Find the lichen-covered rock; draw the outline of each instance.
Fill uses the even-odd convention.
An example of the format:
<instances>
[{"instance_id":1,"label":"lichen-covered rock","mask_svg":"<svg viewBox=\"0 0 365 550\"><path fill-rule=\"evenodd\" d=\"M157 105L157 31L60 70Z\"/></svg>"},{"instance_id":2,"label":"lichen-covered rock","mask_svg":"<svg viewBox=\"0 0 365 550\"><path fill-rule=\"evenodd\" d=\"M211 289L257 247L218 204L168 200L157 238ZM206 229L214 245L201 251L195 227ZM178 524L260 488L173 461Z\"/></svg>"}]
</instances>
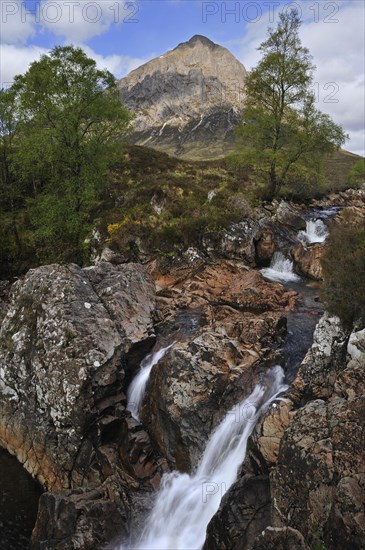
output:
<instances>
[{"instance_id":1,"label":"lichen-covered rock","mask_svg":"<svg viewBox=\"0 0 365 550\"><path fill-rule=\"evenodd\" d=\"M271 473L273 525L277 527L289 527L300 530L309 546L324 544L326 548L337 550L344 549L359 550L365 547L365 514L364 510L365 496L365 439L363 425L365 414L365 361L364 330L353 332L349 337L343 330L338 319L325 314L317 325L313 344L301 366L290 395L297 405L301 405L296 411L282 439L277 462Z\"/></svg>"},{"instance_id":2,"label":"lichen-covered rock","mask_svg":"<svg viewBox=\"0 0 365 550\"><path fill-rule=\"evenodd\" d=\"M228 229L224 231L219 231L205 234L202 239L202 249L211 257L222 257L227 259L240 260L251 266L255 266L256 254L254 240L258 237L260 229L258 222L254 219L247 219L239 223L234 224Z\"/></svg>"},{"instance_id":3,"label":"lichen-covered rock","mask_svg":"<svg viewBox=\"0 0 365 550\"><path fill-rule=\"evenodd\" d=\"M365 443L362 425L365 414L365 396L359 396L351 400L346 400L338 397L331 399L327 402L320 400L311 401L302 408L298 410L283 438L277 464L272 474L272 493L274 512L274 525L280 527L286 525L301 531L307 541L315 542L319 532L330 548L340 548L333 540L332 521L334 514L337 519L337 528L341 533L341 540L347 539L348 548L363 548L365 532L361 520L361 513L356 520L351 516L357 512L364 497L359 486L360 497L351 489L353 494L352 501L347 501L351 513L345 515L343 486L345 477L355 479L359 474L364 475L364 453ZM345 520L347 515L350 519L349 524Z\"/></svg>"},{"instance_id":4,"label":"lichen-covered rock","mask_svg":"<svg viewBox=\"0 0 365 550\"><path fill-rule=\"evenodd\" d=\"M301 210L296 206L285 201L282 201L278 204L274 202L273 205L277 207L274 212L275 219L280 223L291 227L296 230L305 229L306 224L304 219L301 215Z\"/></svg>"},{"instance_id":5,"label":"lichen-covered rock","mask_svg":"<svg viewBox=\"0 0 365 550\"><path fill-rule=\"evenodd\" d=\"M331 316L326 312L317 324L313 338L313 345L308 351L299 369L291 390L291 397L297 404L303 399L325 399L332 395L337 374L344 368L344 361L346 353L346 342L348 334L343 329L338 317Z\"/></svg>"},{"instance_id":6,"label":"lichen-covered rock","mask_svg":"<svg viewBox=\"0 0 365 550\"><path fill-rule=\"evenodd\" d=\"M97 423L107 408L111 416L117 416L118 407L123 403L123 384L124 372L121 365L122 358L135 344L153 340L154 283L141 265L130 265L116 268L107 263L97 267L82 269L75 265L64 266L54 265L41 267L30 271L24 278L13 285L9 307L0 331L0 444L16 455L25 468L44 485L53 489L68 488L74 484L78 485L93 461L94 443L104 429Z\"/></svg>"}]
</instances>

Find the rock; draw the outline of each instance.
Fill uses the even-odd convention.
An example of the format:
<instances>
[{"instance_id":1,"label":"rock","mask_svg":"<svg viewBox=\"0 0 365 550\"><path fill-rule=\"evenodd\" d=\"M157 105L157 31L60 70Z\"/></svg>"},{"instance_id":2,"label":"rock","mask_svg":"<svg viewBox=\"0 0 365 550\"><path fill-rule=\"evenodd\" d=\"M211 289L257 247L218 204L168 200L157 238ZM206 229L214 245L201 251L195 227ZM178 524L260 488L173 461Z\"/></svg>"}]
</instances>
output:
<instances>
[{"instance_id":1,"label":"rock","mask_svg":"<svg viewBox=\"0 0 365 550\"><path fill-rule=\"evenodd\" d=\"M243 90L246 72L242 64L227 50L203 36L197 35L182 44L136 69L119 81L120 96L126 107L136 113L132 138L134 143L151 147L190 158L216 158L224 155L234 147L234 129L241 120L240 114L243 103Z\"/></svg>"},{"instance_id":2,"label":"rock","mask_svg":"<svg viewBox=\"0 0 365 550\"><path fill-rule=\"evenodd\" d=\"M247 474L242 477L233 485L228 493L223 497L219 510L212 519L207 528L207 537L202 550L240 550L253 547L251 546L257 536L267 525L270 520L270 487L268 477L264 475L256 476Z\"/></svg>"},{"instance_id":3,"label":"rock","mask_svg":"<svg viewBox=\"0 0 365 550\"><path fill-rule=\"evenodd\" d=\"M329 548L341 548L334 540L334 532L332 528L332 520L335 514L338 540L347 540L346 548L363 548L365 541L363 523L358 513L364 494L351 483L351 489L344 487L346 477L357 479L358 474L363 475L365 437L362 432L362 420L365 416L365 396L359 396L349 401L338 397L331 399L327 402L321 400L311 401L297 411L283 438L276 467L272 474L272 495L274 507L274 525L280 527L284 525L300 530L308 543L315 544L319 536ZM352 496L345 505L345 492L351 490Z\"/></svg>"},{"instance_id":4,"label":"rock","mask_svg":"<svg viewBox=\"0 0 365 550\"><path fill-rule=\"evenodd\" d=\"M322 280L323 276L321 262L321 258L324 251L324 245L321 243L317 243L306 245L301 244L303 243L297 243L291 250L291 254L294 261L294 271L299 274L314 280Z\"/></svg>"},{"instance_id":5,"label":"rock","mask_svg":"<svg viewBox=\"0 0 365 550\"><path fill-rule=\"evenodd\" d=\"M273 404L256 427L252 437L259 451L269 468L273 466L276 462L279 454L279 449L282 438L291 421L293 414L291 411L293 403L289 400L281 400Z\"/></svg>"},{"instance_id":6,"label":"rock","mask_svg":"<svg viewBox=\"0 0 365 550\"><path fill-rule=\"evenodd\" d=\"M293 384L290 395L295 403L299 403L304 399L325 399L331 396L333 393L335 383L338 372L343 368L343 363L346 353L346 344L347 334L342 327L340 321L337 317L332 317L326 312L317 324L313 337L313 343L312 347L308 352L301 365Z\"/></svg>"},{"instance_id":7,"label":"rock","mask_svg":"<svg viewBox=\"0 0 365 550\"><path fill-rule=\"evenodd\" d=\"M121 366L122 358L136 343L153 339L154 284L146 272L139 264L113 268L109 263L94 268L80 269L77 265L64 266L52 265L31 270L24 278L13 285L10 305L0 331L1 366L0 371L0 391L4 397L1 401L0 443L12 453L16 455L25 468L44 485L51 489L69 488L75 476L84 476L84 469L89 467L93 452L92 440L98 431L96 422L106 407L114 411L123 400L123 370ZM91 445L80 472L75 472L75 461L82 449L86 450L88 436ZM113 397L113 403L104 405L105 400Z\"/></svg>"},{"instance_id":8,"label":"rock","mask_svg":"<svg viewBox=\"0 0 365 550\"><path fill-rule=\"evenodd\" d=\"M265 229L261 234L259 238L255 243L256 249L256 254L257 264L264 267L269 266L272 258L274 254L278 248L273 235L272 231Z\"/></svg>"},{"instance_id":9,"label":"rock","mask_svg":"<svg viewBox=\"0 0 365 550\"><path fill-rule=\"evenodd\" d=\"M155 284L145 268L136 264L114 267L107 262L94 267L82 269L75 265L49 265L29 271L25 277L13 284L0 334L0 444L17 457L27 471L49 491L42 498L34 538L34 547L76 548L85 550L106 542L118 532L130 528L123 523L131 516L127 497L135 487L143 493L157 487L162 474L166 469L166 463L155 454L148 435L141 426L131 422L130 413L125 411L124 374L122 363L129 369L135 369L154 341Z\"/></svg>"},{"instance_id":10,"label":"rock","mask_svg":"<svg viewBox=\"0 0 365 550\"><path fill-rule=\"evenodd\" d=\"M251 550L309 550L309 546L305 542L303 535L297 530L290 527L276 528L269 526L257 537L250 549Z\"/></svg>"},{"instance_id":11,"label":"rock","mask_svg":"<svg viewBox=\"0 0 365 550\"><path fill-rule=\"evenodd\" d=\"M301 210L297 207L285 201L281 201L278 205L276 209L275 215L275 219L281 224L289 226L296 230L305 229L306 225L305 219L301 217Z\"/></svg>"},{"instance_id":12,"label":"rock","mask_svg":"<svg viewBox=\"0 0 365 550\"><path fill-rule=\"evenodd\" d=\"M252 385L253 373L250 367L259 361L259 354L220 334L209 331L201 334L188 343L182 342L175 345L151 372L141 416L142 420L162 454L167 457L173 467L181 471L190 471L198 462L214 425L214 417L219 420L233 402L222 397L239 378L242 398Z\"/></svg>"},{"instance_id":13,"label":"rock","mask_svg":"<svg viewBox=\"0 0 365 550\"><path fill-rule=\"evenodd\" d=\"M233 224L227 231L219 231L205 234L202 239L202 249L212 258L223 258L235 260L240 260L249 265L254 266L256 258L255 246L254 241L260 231L260 227L256 220L252 219L247 219L237 224Z\"/></svg>"},{"instance_id":14,"label":"rock","mask_svg":"<svg viewBox=\"0 0 365 550\"><path fill-rule=\"evenodd\" d=\"M32 549L37 550L51 548L55 550L72 549L92 550L96 548L101 548L106 542L115 538L117 533L120 541L130 535L127 526L130 522L131 510L128 494L120 480L119 476L112 476L99 488L92 490L81 489L77 494L70 491L55 493L44 493L40 499L37 523L33 532L32 543Z\"/></svg>"}]
</instances>

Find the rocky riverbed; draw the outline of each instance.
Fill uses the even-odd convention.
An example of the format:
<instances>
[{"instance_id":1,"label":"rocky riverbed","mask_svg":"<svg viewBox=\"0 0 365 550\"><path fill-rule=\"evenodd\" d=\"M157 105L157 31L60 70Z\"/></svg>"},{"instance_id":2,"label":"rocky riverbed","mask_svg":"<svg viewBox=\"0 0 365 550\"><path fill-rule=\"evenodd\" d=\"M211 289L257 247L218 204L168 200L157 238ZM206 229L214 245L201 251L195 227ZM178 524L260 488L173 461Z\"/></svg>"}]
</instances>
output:
<instances>
[{"instance_id":1,"label":"rocky riverbed","mask_svg":"<svg viewBox=\"0 0 365 550\"><path fill-rule=\"evenodd\" d=\"M308 209L276 202L224 234L211 236L199 250L188 249L181 257L150 262L146 265L101 263L89 268L54 265L32 269L3 296L0 340L0 443L44 486L32 539L33 548L94 549L132 539L140 532L164 473L176 469L189 473L197 465L212 431L234 405L246 397L273 365L281 364L293 382L284 400L274 404L256 426L236 482L225 494L207 529L206 549L279 548L308 548L321 544L328 548L364 548L364 462L363 447L365 334L361 327L350 334L325 313L317 325L311 347L310 329L299 351L292 342L302 329L298 315L313 328L320 314L316 287L289 286L266 279L257 268L269 267L276 251L291 255L295 273L320 280L319 259L324 243L302 243L297 232L305 231ZM147 352L174 343L152 369L138 421L127 410L127 389ZM360 217L364 211L364 193L359 191L316 204L315 208L343 207L336 217L340 220L347 208ZM297 354L305 355L300 365L292 366Z\"/></svg>"}]
</instances>

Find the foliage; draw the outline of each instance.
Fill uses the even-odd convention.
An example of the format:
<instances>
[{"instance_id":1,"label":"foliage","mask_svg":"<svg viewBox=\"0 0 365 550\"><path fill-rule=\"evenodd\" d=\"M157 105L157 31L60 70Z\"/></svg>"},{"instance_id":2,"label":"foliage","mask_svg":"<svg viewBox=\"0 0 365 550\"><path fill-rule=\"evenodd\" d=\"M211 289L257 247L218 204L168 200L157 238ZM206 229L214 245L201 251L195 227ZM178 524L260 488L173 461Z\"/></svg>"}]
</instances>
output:
<instances>
[{"instance_id":1,"label":"foliage","mask_svg":"<svg viewBox=\"0 0 365 550\"><path fill-rule=\"evenodd\" d=\"M120 254L126 259L139 259L135 243L148 254L167 255L178 252L186 247L199 245L205 234L227 228L232 222L236 222L252 215L252 210L248 202L250 195L249 183L239 179L237 173L226 165L225 161L189 162L170 157L163 153L140 147L133 146L127 148L126 161L114 165L104 199L99 209L98 228L107 239L108 246Z\"/></svg>"},{"instance_id":2,"label":"foliage","mask_svg":"<svg viewBox=\"0 0 365 550\"><path fill-rule=\"evenodd\" d=\"M32 63L25 74L17 76L11 89L2 93L1 124L3 128L1 150L6 152L6 161L2 160L2 166L9 165L10 178L17 184L12 187L19 197L19 186L27 190L26 206L35 232L37 254L40 261L82 261L83 240L89 229L89 213L98 201L108 167L120 150L120 139L127 133L131 116L120 102L115 79L111 73L97 69L95 61L87 57L81 49L68 46L54 48L51 53ZM1 193L5 194L6 182L2 176Z\"/></svg>"},{"instance_id":3,"label":"foliage","mask_svg":"<svg viewBox=\"0 0 365 550\"><path fill-rule=\"evenodd\" d=\"M253 168L258 178L265 182L267 198L271 200L283 186L289 186L293 182L299 181L304 185L312 185L321 179L321 169L324 156L343 144L346 137L341 127L335 124L328 115L322 113L315 108L315 98L310 89L314 69L308 49L302 46L299 36L300 20L296 9L280 14L280 20L276 30L269 28L267 40L258 49L264 54L258 65L247 77L245 91L245 107L243 113L243 124L239 127L238 134L243 147L239 154L240 162Z\"/></svg>"},{"instance_id":4,"label":"foliage","mask_svg":"<svg viewBox=\"0 0 365 550\"><path fill-rule=\"evenodd\" d=\"M351 328L357 321L365 322L365 226L347 225L333 225L331 229L327 247L322 259L322 264L324 276L323 299L329 312L339 316L345 327Z\"/></svg>"},{"instance_id":5,"label":"foliage","mask_svg":"<svg viewBox=\"0 0 365 550\"><path fill-rule=\"evenodd\" d=\"M347 182L351 187L359 187L365 184L365 158L359 158L353 165L348 173Z\"/></svg>"}]
</instances>

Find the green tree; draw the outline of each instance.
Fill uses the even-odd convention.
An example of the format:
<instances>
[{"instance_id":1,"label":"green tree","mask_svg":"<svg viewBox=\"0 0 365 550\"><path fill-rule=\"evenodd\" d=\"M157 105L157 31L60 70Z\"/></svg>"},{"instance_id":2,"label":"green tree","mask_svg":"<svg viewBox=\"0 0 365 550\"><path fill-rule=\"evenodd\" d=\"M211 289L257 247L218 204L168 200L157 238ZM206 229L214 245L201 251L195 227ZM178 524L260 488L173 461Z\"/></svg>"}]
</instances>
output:
<instances>
[{"instance_id":1,"label":"green tree","mask_svg":"<svg viewBox=\"0 0 365 550\"><path fill-rule=\"evenodd\" d=\"M98 70L95 61L87 57L81 48L67 47L55 47L51 52L32 64L26 73L15 78L13 89L16 97L17 119L17 146L14 156L14 163L18 176L32 186L35 197L28 202L38 241L39 254L41 261L68 260L82 262L82 244L90 228L89 211L96 203L102 189L108 167L121 147L121 138L128 132L131 116L120 101L116 81L111 72Z\"/></svg>"},{"instance_id":2,"label":"green tree","mask_svg":"<svg viewBox=\"0 0 365 550\"><path fill-rule=\"evenodd\" d=\"M353 225L334 225L331 229L327 248L321 260L323 269L324 279L322 294L323 299L329 312L339 316L344 326L351 329L356 322L363 326L365 321L365 227Z\"/></svg>"},{"instance_id":3,"label":"green tree","mask_svg":"<svg viewBox=\"0 0 365 550\"><path fill-rule=\"evenodd\" d=\"M341 127L335 124L329 116L318 111L315 107L315 99L311 89L314 68L308 49L302 46L299 36L300 20L296 9L281 14L277 29L268 29L268 39L262 43L259 49L263 56L257 67L248 75L246 80L243 122L238 131L243 147L240 156L240 162L250 165L258 176L266 185L266 195L269 200L276 196L282 187L288 185L293 179L305 183L318 181L323 156L344 143L346 137Z\"/></svg>"}]
</instances>

